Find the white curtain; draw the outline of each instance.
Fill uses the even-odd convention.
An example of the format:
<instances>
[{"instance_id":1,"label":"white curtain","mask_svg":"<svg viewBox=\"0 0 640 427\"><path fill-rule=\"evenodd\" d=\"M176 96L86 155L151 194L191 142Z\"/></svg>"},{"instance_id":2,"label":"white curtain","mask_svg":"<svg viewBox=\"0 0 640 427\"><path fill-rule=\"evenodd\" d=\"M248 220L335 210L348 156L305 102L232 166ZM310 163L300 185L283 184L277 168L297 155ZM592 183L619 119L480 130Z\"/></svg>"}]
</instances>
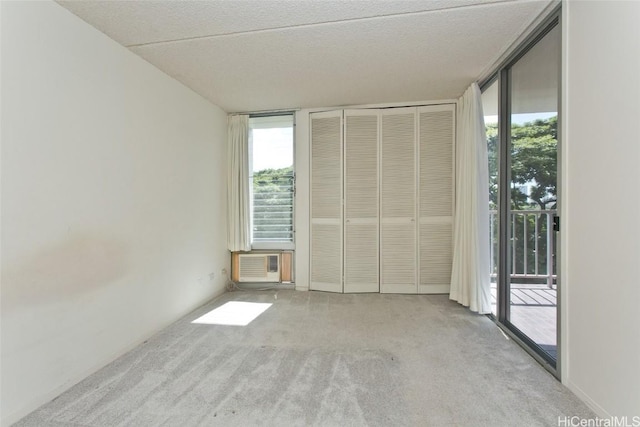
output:
<instances>
[{"instance_id":1,"label":"white curtain","mask_svg":"<svg viewBox=\"0 0 640 427\"><path fill-rule=\"evenodd\" d=\"M490 292L490 277L489 241L488 164L486 138L480 88L474 82L458 101L457 114L456 184L456 205L454 223L454 251L450 295L450 299L454 300L474 311L483 314L491 313Z\"/></svg>"},{"instance_id":2,"label":"white curtain","mask_svg":"<svg viewBox=\"0 0 640 427\"><path fill-rule=\"evenodd\" d=\"M251 250L250 231L250 212L248 140L249 134L249 115L244 115L228 116L228 128L227 163L228 167L227 184L227 246L230 251L247 251Z\"/></svg>"}]
</instances>

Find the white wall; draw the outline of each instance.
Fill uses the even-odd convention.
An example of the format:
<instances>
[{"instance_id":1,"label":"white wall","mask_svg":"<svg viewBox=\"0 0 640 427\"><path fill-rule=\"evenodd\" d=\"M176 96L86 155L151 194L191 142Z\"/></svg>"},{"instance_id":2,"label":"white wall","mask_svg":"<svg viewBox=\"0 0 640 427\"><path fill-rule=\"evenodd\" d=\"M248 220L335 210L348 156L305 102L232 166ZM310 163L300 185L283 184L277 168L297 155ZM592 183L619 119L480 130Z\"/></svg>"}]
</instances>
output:
<instances>
[{"instance_id":1,"label":"white wall","mask_svg":"<svg viewBox=\"0 0 640 427\"><path fill-rule=\"evenodd\" d=\"M220 271L228 266L225 217L226 114L53 2L2 2L2 289L2 384L1 404L3 425L13 422L186 313L224 291L225 280Z\"/></svg>"},{"instance_id":2,"label":"white wall","mask_svg":"<svg viewBox=\"0 0 640 427\"><path fill-rule=\"evenodd\" d=\"M294 265L295 271L295 290L305 291L309 290L310 244L310 166L309 115L309 109L296 112L295 123L296 123L295 146L296 191L295 204L295 261Z\"/></svg>"},{"instance_id":3,"label":"white wall","mask_svg":"<svg viewBox=\"0 0 640 427\"><path fill-rule=\"evenodd\" d=\"M569 1L564 4L563 15L563 121L563 192L562 295L563 331L562 377L565 384L595 409L600 416L640 416L640 165L640 2L593 2Z\"/></svg>"}]
</instances>

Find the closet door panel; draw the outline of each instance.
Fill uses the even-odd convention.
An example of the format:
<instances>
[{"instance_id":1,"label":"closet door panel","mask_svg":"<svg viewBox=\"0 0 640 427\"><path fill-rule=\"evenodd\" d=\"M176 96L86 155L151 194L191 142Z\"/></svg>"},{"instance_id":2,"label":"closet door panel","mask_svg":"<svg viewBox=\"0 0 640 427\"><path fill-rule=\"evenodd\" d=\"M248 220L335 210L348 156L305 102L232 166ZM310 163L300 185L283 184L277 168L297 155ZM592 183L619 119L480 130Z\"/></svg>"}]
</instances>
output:
<instances>
[{"instance_id":1,"label":"closet door panel","mask_svg":"<svg viewBox=\"0 0 640 427\"><path fill-rule=\"evenodd\" d=\"M452 245L452 225L450 221L430 221L427 219L423 219L420 225L420 293L448 293L450 287L451 269L453 256Z\"/></svg>"},{"instance_id":2,"label":"closet door panel","mask_svg":"<svg viewBox=\"0 0 640 427\"><path fill-rule=\"evenodd\" d=\"M433 110L437 107L422 107L420 113L420 217L452 217L453 201L453 182L454 143L454 112L452 108L444 111Z\"/></svg>"},{"instance_id":3,"label":"closet door panel","mask_svg":"<svg viewBox=\"0 0 640 427\"><path fill-rule=\"evenodd\" d=\"M350 222L348 219L345 228L345 262L344 293L371 292L379 292L378 277L378 249L377 245L378 225L365 222Z\"/></svg>"},{"instance_id":4,"label":"closet door panel","mask_svg":"<svg viewBox=\"0 0 640 427\"><path fill-rule=\"evenodd\" d=\"M343 155L342 124L342 111L310 114L311 152L311 197L310 252L310 289L315 290L338 292L343 292L342 278L343 257L342 184L343 176L342 159Z\"/></svg>"},{"instance_id":5,"label":"closet door panel","mask_svg":"<svg viewBox=\"0 0 640 427\"><path fill-rule=\"evenodd\" d=\"M415 247L416 235L416 229L415 224L398 223L396 224L388 221L381 226L381 293L417 293L416 280L416 251Z\"/></svg>"},{"instance_id":6,"label":"closet door panel","mask_svg":"<svg viewBox=\"0 0 640 427\"><path fill-rule=\"evenodd\" d=\"M344 263L344 292L379 292L378 261L378 152L379 114L378 110L345 110L345 139L344 148L345 152L344 177L344 215L345 227L344 246L345 250Z\"/></svg>"},{"instance_id":7,"label":"closet door panel","mask_svg":"<svg viewBox=\"0 0 640 427\"><path fill-rule=\"evenodd\" d=\"M419 188L419 289L419 293L449 293L452 258L452 230L454 207L454 160L455 138L455 105L448 105L422 107L418 109L419 119L419 178L418 182Z\"/></svg>"},{"instance_id":8,"label":"closet door panel","mask_svg":"<svg viewBox=\"0 0 640 427\"><path fill-rule=\"evenodd\" d=\"M385 109L382 113L380 156L380 173L381 177L380 196L380 234L381 238L380 251L380 288L382 293L417 293L416 220L416 108Z\"/></svg>"},{"instance_id":9,"label":"closet door panel","mask_svg":"<svg viewBox=\"0 0 640 427\"><path fill-rule=\"evenodd\" d=\"M334 292L342 292L342 261L341 244L342 236L341 227L331 223L323 223L314 222L311 226L311 232L313 237L311 241L311 289Z\"/></svg>"}]
</instances>

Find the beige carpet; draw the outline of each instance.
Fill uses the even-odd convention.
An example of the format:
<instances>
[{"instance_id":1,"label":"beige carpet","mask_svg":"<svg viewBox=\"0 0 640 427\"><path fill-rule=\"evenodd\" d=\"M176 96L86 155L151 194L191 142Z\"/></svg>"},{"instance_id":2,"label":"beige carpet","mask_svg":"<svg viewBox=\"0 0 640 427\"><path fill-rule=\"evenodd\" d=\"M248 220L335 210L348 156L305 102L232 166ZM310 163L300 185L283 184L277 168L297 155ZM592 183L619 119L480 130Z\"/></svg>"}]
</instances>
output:
<instances>
[{"instance_id":1,"label":"beige carpet","mask_svg":"<svg viewBox=\"0 0 640 427\"><path fill-rule=\"evenodd\" d=\"M490 319L472 313L442 295L432 296L367 294L347 295L284 290L229 293L192 313L20 421L17 426L415 426L556 426L560 416L595 417L593 413L511 340L507 340ZM191 321L229 301L272 303L271 307L246 326L195 324Z\"/></svg>"}]
</instances>

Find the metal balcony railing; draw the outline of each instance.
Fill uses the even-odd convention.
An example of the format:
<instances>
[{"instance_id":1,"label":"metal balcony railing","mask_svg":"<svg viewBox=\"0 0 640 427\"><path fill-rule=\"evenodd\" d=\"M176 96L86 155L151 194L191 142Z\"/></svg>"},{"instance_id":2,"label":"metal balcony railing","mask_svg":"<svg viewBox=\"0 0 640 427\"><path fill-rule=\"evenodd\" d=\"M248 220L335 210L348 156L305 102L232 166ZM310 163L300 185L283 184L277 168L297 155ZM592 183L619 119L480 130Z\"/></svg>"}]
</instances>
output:
<instances>
[{"instance_id":1,"label":"metal balcony railing","mask_svg":"<svg viewBox=\"0 0 640 427\"><path fill-rule=\"evenodd\" d=\"M555 245L553 226L553 219L557 212L556 210L519 210L510 212L510 272L511 282L538 283L542 282L547 284L549 288L553 288L556 278ZM498 232L497 211L490 211L490 229L491 243L490 247L491 267L491 277L494 282L497 276Z\"/></svg>"}]
</instances>

